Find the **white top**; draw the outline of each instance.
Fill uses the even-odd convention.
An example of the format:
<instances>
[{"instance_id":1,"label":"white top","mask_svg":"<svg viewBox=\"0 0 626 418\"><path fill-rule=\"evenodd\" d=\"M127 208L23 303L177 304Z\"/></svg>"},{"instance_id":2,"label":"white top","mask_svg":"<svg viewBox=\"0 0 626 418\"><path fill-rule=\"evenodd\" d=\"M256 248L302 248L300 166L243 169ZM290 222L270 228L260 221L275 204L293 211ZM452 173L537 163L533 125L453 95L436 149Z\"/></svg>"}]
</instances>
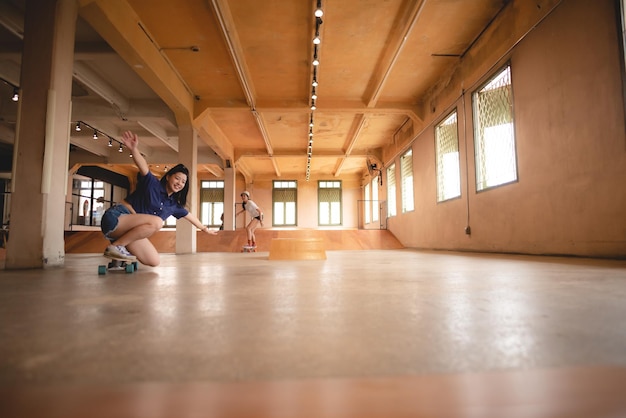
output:
<instances>
[{"instance_id":1,"label":"white top","mask_svg":"<svg viewBox=\"0 0 626 418\"><path fill-rule=\"evenodd\" d=\"M245 205L245 209L249 214L252 218L254 218L258 216L260 216L260 211L258 207L252 200L248 200Z\"/></svg>"}]
</instances>

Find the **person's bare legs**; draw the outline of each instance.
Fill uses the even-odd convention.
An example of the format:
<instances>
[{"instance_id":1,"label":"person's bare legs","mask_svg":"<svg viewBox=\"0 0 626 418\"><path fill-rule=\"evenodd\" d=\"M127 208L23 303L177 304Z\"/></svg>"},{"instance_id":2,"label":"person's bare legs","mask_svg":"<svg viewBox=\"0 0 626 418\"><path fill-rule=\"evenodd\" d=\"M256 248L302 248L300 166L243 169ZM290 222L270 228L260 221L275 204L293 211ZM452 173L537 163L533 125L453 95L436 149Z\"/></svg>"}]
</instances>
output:
<instances>
[{"instance_id":1,"label":"person's bare legs","mask_svg":"<svg viewBox=\"0 0 626 418\"><path fill-rule=\"evenodd\" d=\"M126 247L142 264L154 267L160 265L160 256L158 252L154 246L148 238L144 238L133 242L127 245Z\"/></svg>"},{"instance_id":2,"label":"person's bare legs","mask_svg":"<svg viewBox=\"0 0 626 418\"><path fill-rule=\"evenodd\" d=\"M160 262L160 258L158 253L153 245L147 238L160 230L163 224L162 219L155 215L139 214L127 214L119 217L117 227L108 235L115 240L110 244L124 246L143 264L151 266L157 266Z\"/></svg>"},{"instance_id":3,"label":"person's bare legs","mask_svg":"<svg viewBox=\"0 0 626 418\"><path fill-rule=\"evenodd\" d=\"M256 240L254 232L258 228L259 224L260 223L258 219L254 218L248 223L248 224L246 228L248 241L252 243L252 245L256 245Z\"/></svg>"}]
</instances>

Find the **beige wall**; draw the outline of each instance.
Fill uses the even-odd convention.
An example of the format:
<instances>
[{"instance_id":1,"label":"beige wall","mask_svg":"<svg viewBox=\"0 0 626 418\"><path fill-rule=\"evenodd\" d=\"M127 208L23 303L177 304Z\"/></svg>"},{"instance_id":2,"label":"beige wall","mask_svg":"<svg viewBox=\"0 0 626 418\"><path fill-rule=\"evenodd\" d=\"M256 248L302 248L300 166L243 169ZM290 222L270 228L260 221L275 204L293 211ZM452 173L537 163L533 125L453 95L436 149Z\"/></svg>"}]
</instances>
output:
<instances>
[{"instance_id":1,"label":"beige wall","mask_svg":"<svg viewBox=\"0 0 626 418\"><path fill-rule=\"evenodd\" d=\"M318 228L317 188L318 180L312 179L309 181L299 180L297 184L298 189L297 200L297 228ZM264 210L265 227L272 227L272 180L255 181L253 185L246 185L242 177L238 175L236 191L237 200L242 190L249 190L252 200ZM342 180L342 195L343 223L341 228L357 228L357 201L363 197L359 182L354 179L337 179L333 178L323 180ZM236 228L244 227L243 215L239 215L236 220ZM236 210L242 210L239 205ZM293 180L286 178L280 180Z\"/></svg>"},{"instance_id":2,"label":"beige wall","mask_svg":"<svg viewBox=\"0 0 626 418\"><path fill-rule=\"evenodd\" d=\"M386 150L386 166L395 161L399 172L399 154L411 146L413 151L415 211L397 216L389 220L389 228L406 247L461 250L613 257L626 257L626 145L618 31L613 0L564 0L550 15L506 54L485 54L491 40L482 41L480 56L488 62L473 63L469 53L448 85L430 100L438 107L403 149ZM518 165L518 182L478 193L475 187L471 92L508 60L511 64ZM434 146L434 126L454 108L458 109L462 184L462 198L437 204ZM476 79L476 68L491 68ZM513 22L496 22L503 28L516 26ZM399 176L396 200L401 201ZM469 218L471 236L464 233ZM494 46L502 41L493 35Z\"/></svg>"}]
</instances>

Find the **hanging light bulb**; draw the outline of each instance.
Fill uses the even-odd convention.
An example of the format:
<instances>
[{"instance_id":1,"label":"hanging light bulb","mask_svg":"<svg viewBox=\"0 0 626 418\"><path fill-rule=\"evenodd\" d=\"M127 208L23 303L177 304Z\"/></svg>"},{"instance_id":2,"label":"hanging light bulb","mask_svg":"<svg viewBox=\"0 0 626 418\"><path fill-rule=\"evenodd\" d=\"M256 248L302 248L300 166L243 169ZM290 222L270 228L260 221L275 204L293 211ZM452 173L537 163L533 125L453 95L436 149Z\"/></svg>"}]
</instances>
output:
<instances>
[{"instance_id":1,"label":"hanging light bulb","mask_svg":"<svg viewBox=\"0 0 626 418\"><path fill-rule=\"evenodd\" d=\"M122 153L123 152L123 148L121 142L118 149L118 152Z\"/></svg>"},{"instance_id":2,"label":"hanging light bulb","mask_svg":"<svg viewBox=\"0 0 626 418\"><path fill-rule=\"evenodd\" d=\"M19 101L19 92L16 86L13 91L12 101L16 101L15 102Z\"/></svg>"},{"instance_id":3,"label":"hanging light bulb","mask_svg":"<svg viewBox=\"0 0 626 418\"><path fill-rule=\"evenodd\" d=\"M317 2L317 6L315 11L314 14L318 18L323 16L323 12L321 4L321 0L318 0Z\"/></svg>"},{"instance_id":4,"label":"hanging light bulb","mask_svg":"<svg viewBox=\"0 0 626 418\"><path fill-rule=\"evenodd\" d=\"M77 132L81 131L80 121L76 123L75 129Z\"/></svg>"},{"instance_id":5,"label":"hanging light bulb","mask_svg":"<svg viewBox=\"0 0 626 418\"><path fill-rule=\"evenodd\" d=\"M108 145L108 147L112 147L113 143L112 145L112 140L113 139L109 138Z\"/></svg>"},{"instance_id":6,"label":"hanging light bulb","mask_svg":"<svg viewBox=\"0 0 626 418\"><path fill-rule=\"evenodd\" d=\"M97 140L98 139L98 135L96 130L94 130L93 137L94 140Z\"/></svg>"}]
</instances>

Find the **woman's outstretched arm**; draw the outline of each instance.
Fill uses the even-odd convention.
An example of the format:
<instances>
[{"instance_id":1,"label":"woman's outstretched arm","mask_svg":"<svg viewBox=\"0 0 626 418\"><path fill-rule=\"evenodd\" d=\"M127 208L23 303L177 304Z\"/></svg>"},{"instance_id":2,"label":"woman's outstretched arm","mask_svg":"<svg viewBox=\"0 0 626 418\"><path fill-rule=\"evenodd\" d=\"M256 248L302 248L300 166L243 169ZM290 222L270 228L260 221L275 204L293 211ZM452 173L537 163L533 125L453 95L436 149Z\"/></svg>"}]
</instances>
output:
<instances>
[{"instance_id":1,"label":"woman's outstretched arm","mask_svg":"<svg viewBox=\"0 0 626 418\"><path fill-rule=\"evenodd\" d=\"M133 159L140 172L143 177L149 172L149 167L147 162L139 150L138 146L139 144L138 138L136 134L130 131L123 132L122 139L121 139L124 145L129 149L132 154Z\"/></svg>"}]
</instances>

